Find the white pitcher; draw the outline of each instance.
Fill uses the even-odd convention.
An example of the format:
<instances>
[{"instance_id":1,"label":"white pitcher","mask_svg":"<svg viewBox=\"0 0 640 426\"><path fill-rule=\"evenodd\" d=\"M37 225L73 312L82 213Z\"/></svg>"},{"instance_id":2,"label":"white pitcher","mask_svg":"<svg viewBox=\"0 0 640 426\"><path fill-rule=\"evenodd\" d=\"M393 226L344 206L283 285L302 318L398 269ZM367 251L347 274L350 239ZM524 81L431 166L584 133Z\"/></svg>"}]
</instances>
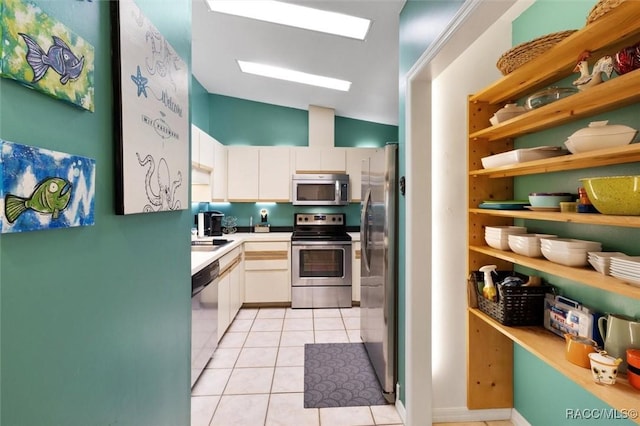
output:
<instances>
[{"instance_id":1,"label":"white pitcher","mask_svg":"<svg viewBox=\"0 0 640 426\"><path fill-rule=\"evenodd\" d=\"M614 357L624 359L619 368L620 371L626 371L627 367L626 356L626 349L631 348L640 348L640 322L635 321L635 319L621 315L612 314L598 318L598 328L604 340L604 350L610 355Z\"/></svg>"}]
</instances>

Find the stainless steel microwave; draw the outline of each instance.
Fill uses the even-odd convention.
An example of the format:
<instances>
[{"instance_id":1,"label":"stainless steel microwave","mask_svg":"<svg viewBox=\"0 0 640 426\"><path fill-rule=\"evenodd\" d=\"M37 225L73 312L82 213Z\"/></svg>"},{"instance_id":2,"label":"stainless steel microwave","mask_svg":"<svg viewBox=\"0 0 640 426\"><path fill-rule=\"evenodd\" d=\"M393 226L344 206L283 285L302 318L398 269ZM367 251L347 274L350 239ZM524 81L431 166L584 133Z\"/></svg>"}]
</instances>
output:
<instances>
[{"instance_id":1,"label":"stainless steel microwave","mask_svg":"<svg viewBox=\"0 0 640 426\"><path fill-rule=\"evenodd\" d=\"M349 175L345 174L294 174L292 177L292 205L322 206L336 206L347 205L349 202Z\"/></svg>"}]
</instances>

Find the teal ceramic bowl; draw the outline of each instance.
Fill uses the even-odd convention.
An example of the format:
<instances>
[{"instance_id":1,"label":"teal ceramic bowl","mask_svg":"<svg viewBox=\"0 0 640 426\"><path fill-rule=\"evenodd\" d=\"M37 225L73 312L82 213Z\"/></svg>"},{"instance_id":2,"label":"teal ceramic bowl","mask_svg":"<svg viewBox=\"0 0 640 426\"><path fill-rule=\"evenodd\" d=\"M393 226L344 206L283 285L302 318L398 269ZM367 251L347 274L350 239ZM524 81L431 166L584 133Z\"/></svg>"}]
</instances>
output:
<instances>
[{"instance_id":1,"label":"teal ceramic bowl","mask_svg":"<svg viewBox=\"0 0 640 426\"><path fill-rule=\"evenodd\" d=\"M586 178L580 179L592 204L600 213L610 215L640 215L640 176L612 176L610 177L604 177Z\"/></svg>"},{"instance_id":2,"label":"teal ceramic bowl","mask_svg":"<svg viewBox=\"0 0 640 426\"><path fill-rule=\"evenodd\" d=\"M538 208L560 208L560 202L574 201L574 195L569 193L530 193L529 196L529 200L531 207Z\"/></svg>"}]
</instances>

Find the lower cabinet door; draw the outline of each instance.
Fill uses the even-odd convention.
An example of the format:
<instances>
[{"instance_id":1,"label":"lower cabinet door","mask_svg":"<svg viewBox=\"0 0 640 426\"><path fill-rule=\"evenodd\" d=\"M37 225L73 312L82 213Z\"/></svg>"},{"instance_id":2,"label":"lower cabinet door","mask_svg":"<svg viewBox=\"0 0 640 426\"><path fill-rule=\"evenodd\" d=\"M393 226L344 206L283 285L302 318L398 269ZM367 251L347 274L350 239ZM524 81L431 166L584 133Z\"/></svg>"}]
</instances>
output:
<instances>
[{"instance_id":1,"label":"lower cabinet door","mask_svg":"<svg viewBox=\"0 0 640 426\"><path fill-rule=\"evenodd\" d=\"M290 289L290 272L286 270L252 271L248 270L245 273L245 303L252 303L275 302L291 302Z\"/></svg>"},{"instance_id":2,"label":"lower cabinet door","mask_svg":"<svg viewBox=\"0 0 640 426\"><path fill-rule=\"evenodd\" d=\"M230 324L230 282L229 275L227 275L220 280L218 290L218 341L221 340Z\"/></svg>"}]
</instances>

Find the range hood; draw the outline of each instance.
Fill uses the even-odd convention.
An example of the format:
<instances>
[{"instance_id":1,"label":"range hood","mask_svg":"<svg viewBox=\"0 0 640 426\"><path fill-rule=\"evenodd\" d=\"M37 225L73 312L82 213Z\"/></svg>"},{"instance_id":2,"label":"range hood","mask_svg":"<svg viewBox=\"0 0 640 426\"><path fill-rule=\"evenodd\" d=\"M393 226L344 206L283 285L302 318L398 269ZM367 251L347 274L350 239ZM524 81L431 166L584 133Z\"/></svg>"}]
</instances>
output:
<instances>
[{"instance_id":1,"label":"range hood","mask_svg":"<svg viewBox=\"0 0 640 426\"><path fill-rule=\"evenodd\" d=\"M335 109L318 106L309 105L308 117L309 125L308 124L309 132L308 145L312 148L334 148L335 128Z\"/></svg>"}]
</instances>

